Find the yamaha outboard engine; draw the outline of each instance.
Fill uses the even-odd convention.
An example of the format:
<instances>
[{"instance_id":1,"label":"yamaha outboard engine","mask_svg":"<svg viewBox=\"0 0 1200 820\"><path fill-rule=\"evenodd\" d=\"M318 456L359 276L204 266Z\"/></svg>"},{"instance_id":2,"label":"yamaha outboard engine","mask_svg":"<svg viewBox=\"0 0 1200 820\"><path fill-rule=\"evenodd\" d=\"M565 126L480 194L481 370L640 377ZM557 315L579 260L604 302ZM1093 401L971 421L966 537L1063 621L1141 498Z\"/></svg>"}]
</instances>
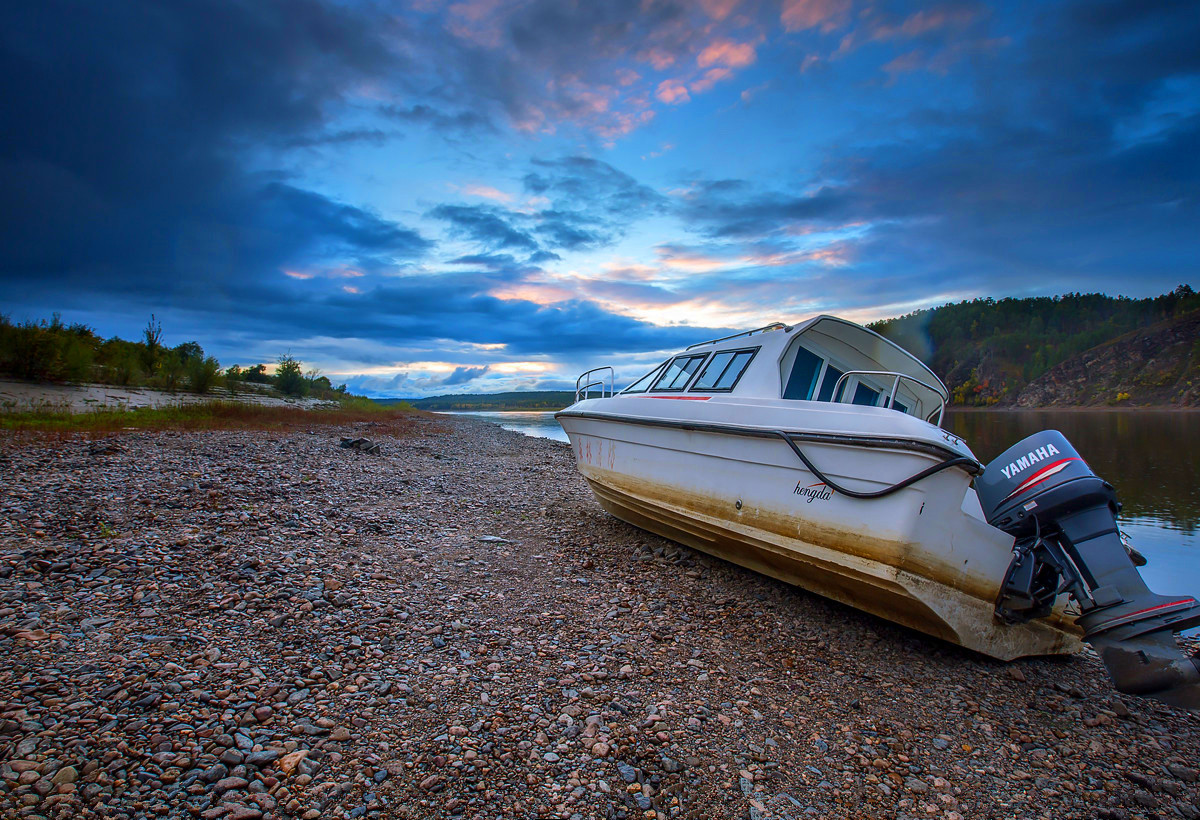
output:
<instances>
[{"instance_id":1,"label":"yamaha outboard engine","mask_svg":"<svg viewBox=\"0 0 1200 820\"><path fill-rule=\"evenodd\" d=\"M996 616L1010 623L1025 622L1049 614L1059 594L1069 593L1083 613L1077 619L1086 640L1098 651L1117 688L1123 692L1153 697L1167 703L1200 710L1200 669L1197 661L1182 654L1173 634L1200 624L1200 604L1192 596L1161 596L1149 590L1121 539L1116 520L1120 508L1112 486L1095 475L1061 433L1046 430L1023 440L992 461L975 480L979 499L990 524L1016 536L1012 560L997 601Z\"/></svg>"}]
</instances>

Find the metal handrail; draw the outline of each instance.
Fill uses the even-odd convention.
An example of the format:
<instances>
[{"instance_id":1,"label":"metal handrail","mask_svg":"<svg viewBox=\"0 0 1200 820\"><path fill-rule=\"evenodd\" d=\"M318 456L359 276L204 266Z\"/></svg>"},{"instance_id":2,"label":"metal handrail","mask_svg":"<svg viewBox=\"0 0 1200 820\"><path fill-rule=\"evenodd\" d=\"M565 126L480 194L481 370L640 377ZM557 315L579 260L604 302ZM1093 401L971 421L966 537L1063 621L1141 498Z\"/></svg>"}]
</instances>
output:
<instances>
[{"instance_id":1,"label":"metal handrail","mask_svg":"<svg viewBox=\"0 0 1200 820\"><path fill-rule=\"evenodd\" d=\"M937 395L939 399L939 405L936 425L940 427L944 414L948 396L936 387L910 375L893 371L882 371L852 370L843 374L835 384L832 396L837 397L844 382L852 375L864 376L894 377L892 389L885 407L890 408L894 406L895 400L901 380L906 379L924 387ZM934 414L931 412L924 420L928 420Z\"/></svg>"},{"instance_id":2,"label":"metal handrail","mask_svg":"<svg viewBox=\"0 0 1200 820\"><path fill-rule=\"evenodd\" d=\"M610 397L615 394L615 372L611 366L602 366L584 372L577 378L575 392L575 402L580 401L581 393L586 400L590 395L590 388L598 386L600 390L600 398ZM581 385L584 380L592 374L608 370L608 378L607 383L603 378L591 381Z\"/></svg>"},{"instance_id":3,"label":"metal handrail","mask_svg":"<svg viewBox=\"0 0 1200 820\"><path fill-rule=\"evenodd\" d=\"M698 343L689 346L684 350L690 350L694 348L729 340L775 329L779 329L790 330L792 327L780 322L775 322L766 326L747 331L741 332L727 336Z\"/></svg>"}]
</instances>

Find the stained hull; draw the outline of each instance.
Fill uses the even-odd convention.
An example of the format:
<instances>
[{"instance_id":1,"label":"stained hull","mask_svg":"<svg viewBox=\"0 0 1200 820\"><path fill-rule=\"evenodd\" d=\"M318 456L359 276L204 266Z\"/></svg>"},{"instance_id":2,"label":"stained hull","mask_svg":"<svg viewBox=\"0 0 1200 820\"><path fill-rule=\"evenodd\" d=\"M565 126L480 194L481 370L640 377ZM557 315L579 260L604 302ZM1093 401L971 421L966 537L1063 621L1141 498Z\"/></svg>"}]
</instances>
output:
<instances>
[{"instance_id":1,"label":"stained hull","mask_svg":"<svg viewBox=\"0 0 1200 820\"><path fill-rule=\"evenodd\" d=\"M992 617L995 597L1011 556L1012 539L970 513L969 475L951 468L880 500L859 500L831 491L803 467L782 439L739 435L599 417L570 409L558 416L571 441L580 469L604 509L624 521L705 552L895 622L1000 659L1078 651L1080 646L1074 626L1062 613L1022 626L999 625ZM940 461L938 454L910 449L807 442L802 445L809 458L835 482L860 492L884 487Z\"/></svg>"}]
</instances>

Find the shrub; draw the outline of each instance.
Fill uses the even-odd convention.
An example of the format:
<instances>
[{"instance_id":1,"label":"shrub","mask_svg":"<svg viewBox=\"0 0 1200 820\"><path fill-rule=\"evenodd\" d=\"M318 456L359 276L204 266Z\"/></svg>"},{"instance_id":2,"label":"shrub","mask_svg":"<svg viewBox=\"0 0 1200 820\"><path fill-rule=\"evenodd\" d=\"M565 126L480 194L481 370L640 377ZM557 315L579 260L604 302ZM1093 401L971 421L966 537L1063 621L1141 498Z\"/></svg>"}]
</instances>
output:
<instances>
[{"instance_id":1,"label":"shrub","mask_svg":"<svg viewBox=\"0 0 1200 820\"><path fill-rule=\"evenodd\" d=\"M201 394L207 393L218 383L220 370L218 361L212 356L202 358L198 357L188 360L189 385L192 391Z\"/></svg>"},{"instance_id":2,"label":"shrub","mask_svg":"<svg viewBox=\"0 0 1200 820\"><path fill-rule=\"evenodd\" d=\"M95 351L94 346L81 339L68 337L64 342L61 351L60 359L61 365L60 374L63 379L76 382L89 381L93 378Z\"/></svg>"},{"instance_id":3,"label":"shrub","mask_svg":"<svg viewBox=\"0 0 1200 820\"><path fill-rule=\"evenodd\" d=\"M272 384L274 380L271 375L266 373L266 366L263 364L258 364L243 371L241 377L244 381L253 383L266 384Z\"/></svg>"},{"instance_id":4,"label":"shrub","mask_svg":"<svg viewBox=\"0 0 1200 820\"><path fill-rule=\"evenodd\" d=\"M137 355L130 351L123 351L111 358L107 370L107 380L114 384L124 386L135 386L141 383L143 375Z\"/></svg>"},{"instance_id":5,"label":"shrub","mask_svg":"<svg viewBox=\"0 0 1200 820\"><path fill-rule=\"evenodd\" d=\"M25 379L44 381L81 381L91 377L97 339L88 327L81 325L65 326L56 313L49 322L13 324L5 317L0 317L0 370Z\"/></svg>"},{"instance_id":6,"label":"shrub","mask_svg":"<svg viewBox=\"0 0 1200 820\"><path fill-rule=\"evenodd\" d=\"M152 382L155 386L173 392L180 387L186 372L184 362L174 350L168 350L161 355L158 367Z\"/></svg>"},{"instance_id":7,"label":"shrub","mask_svg":"<svg viewBox=\"0 0 1200 820\"><path fill-rule=\"evenodd\" d=\"M301 362L287 354L280 357L274 379L275 385L279 390L288 395L300 397L308 395L309 382L304 375Z\"/></svg>"}]
</instances>

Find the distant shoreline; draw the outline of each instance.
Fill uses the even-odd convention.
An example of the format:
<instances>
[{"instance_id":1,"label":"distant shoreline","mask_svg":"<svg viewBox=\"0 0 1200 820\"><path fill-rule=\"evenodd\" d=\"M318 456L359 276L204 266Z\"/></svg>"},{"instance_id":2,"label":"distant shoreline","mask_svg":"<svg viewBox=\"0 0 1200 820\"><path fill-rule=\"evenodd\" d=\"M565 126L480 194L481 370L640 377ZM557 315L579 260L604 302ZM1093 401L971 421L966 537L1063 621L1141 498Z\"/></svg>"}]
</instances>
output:
<instances>
[{"instance_id":1,"label":"distant shoreline","mask_svg":"<svg viewBox=\"0 0 1200 820\"><path fill-rule=\"evenodd\" d=\"M1056 406L1022 407L1007 405L997 405L985 407L966 405L949 405L946 413L986 413L993 412L1016 413L1044 412L1099 413L1119 412L1124 413L1134 412L1191 413L1200 412L1200 407L1160 405L1134 406ZM453 414L492 413L530 413L535 412L555 413L563 409L508 407L501 408L489 407L476 409L433 410L429 412Z\"/></svg>"},{"instance_id":2,"label":"distant shoreline","mask_svg":"<svg viewBox=\"0 0 1200 820\"><path fill-rule=\"evenodd\" d=\"M1145 412L1188 413L1200 412L1200 407L1190 406L1155 405L1101 406L1052 406L1023 407L1008 405L998 405L985 407L962 405L949 405L946 413L1008 412L1015 413L1042 412L1100 413L1119 412L1125 413L1139 411Z\"/></svg>"}]
</instances>

